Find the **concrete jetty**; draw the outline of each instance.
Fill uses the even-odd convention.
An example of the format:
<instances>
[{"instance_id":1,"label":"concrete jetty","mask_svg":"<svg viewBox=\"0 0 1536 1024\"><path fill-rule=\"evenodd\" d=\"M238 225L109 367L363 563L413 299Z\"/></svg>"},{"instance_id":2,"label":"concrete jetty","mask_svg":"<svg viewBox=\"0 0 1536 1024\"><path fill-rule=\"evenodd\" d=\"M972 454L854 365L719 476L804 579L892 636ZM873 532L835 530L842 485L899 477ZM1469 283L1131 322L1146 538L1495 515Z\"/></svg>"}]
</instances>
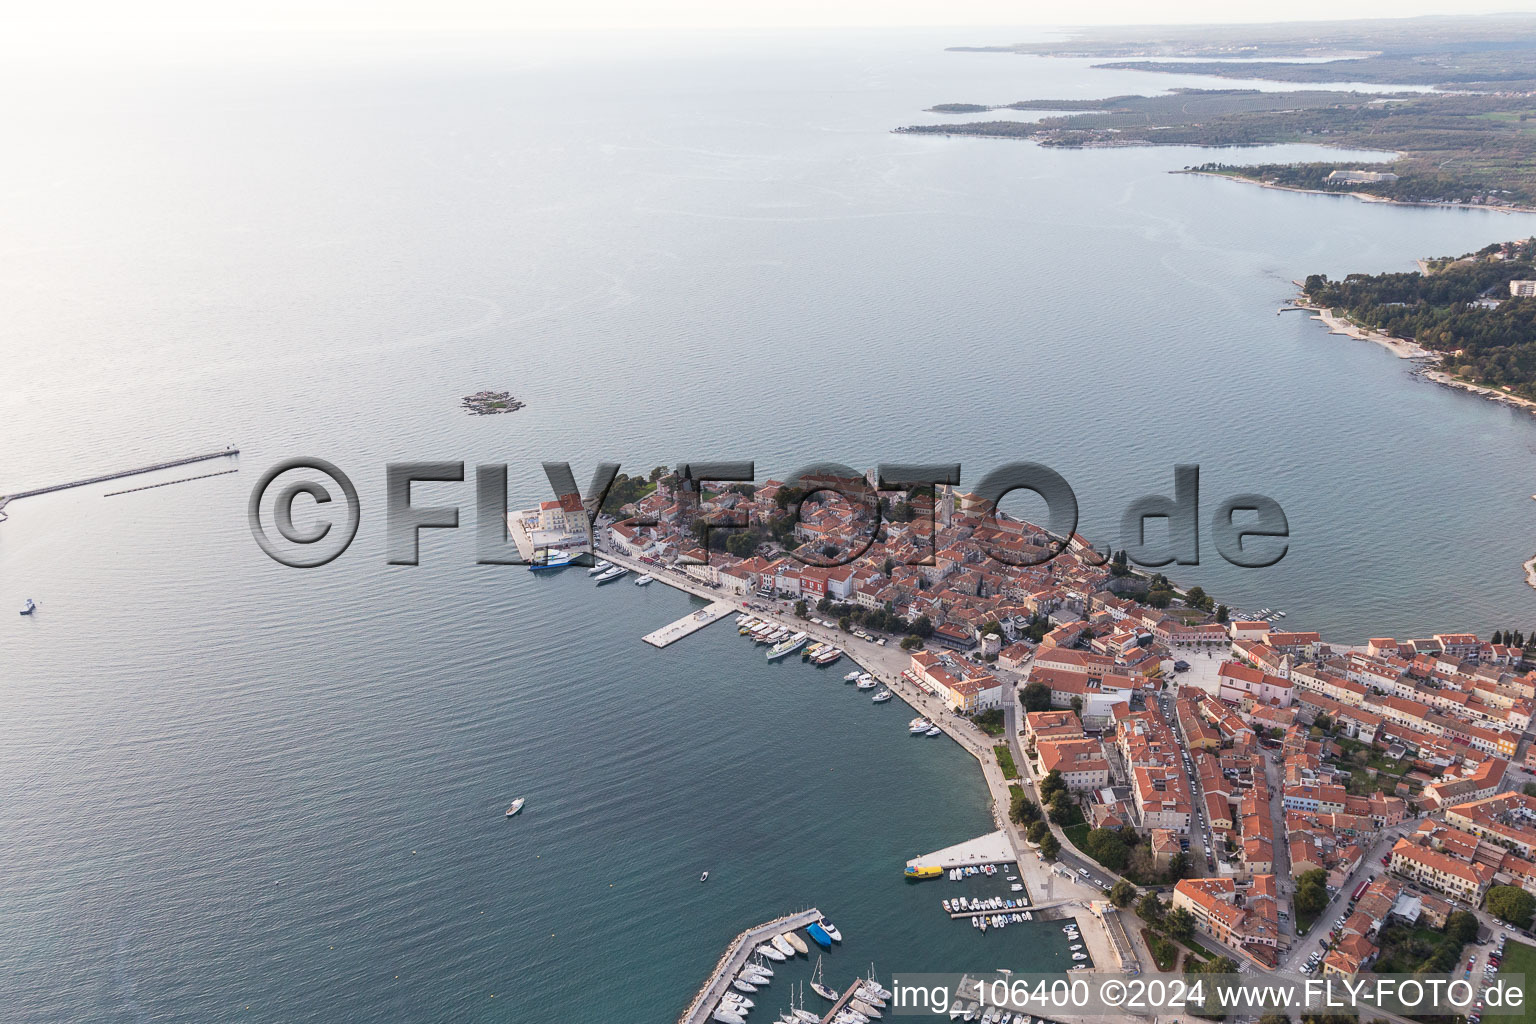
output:
<instances>
[{"instance_id":1,"label":"concrete jetty","mask_svg":"<svg viewBox=\"0 0 1536 1024\"><path fill-rule=\"evenodd\" d=\"M19 499L84 486L191 464L204 461L238 455L240 450L231 446L223 450L157 463L152 465L109 473L74 481L42 487L0 496L0 509L9 502Z\"/></svg>"},{"instance_id":2,"label":"concrete jetty","mask_svg":"<svg viewBox=\"0 0 1536 1024\"><path fill-rule=\"evenodd\" d=\"M717 600L711 604L643 637L644 642L658 648L663 648L687 636L732 613L741 610L736 602L728 600Z\"/></svg>"},{"instance_id":3,"label":"concrete jetty","mask_svg":"<svg viewBox=\"0 0 1536 1024\"><path fill-rule=\"evenodd\" d=\"M906 866L911 867L937 866L946 869L957 867L991 864L1014 864L1016 855L1005 833L999 830L968 841L911 859Z\"/></svg>"},{"instance_id":4,"label":"concrete jetty","mask_svg":"<svg viewBox=\"0 0 1536 1024\"><path fill-rule=\"evenodd\" d=\"M730 990L730 985L762 942L770 940L774 936L819 921L823 915L814 907L801 912L783 916L744 931L733 940L700 990L678 1020L678 1024L705 1024L722 998ZM850 990L843 1000L852 995Z\"/></svg>"},{"instance_id":5,"label":"concrete jetty","mask_svg":"<svg viewBox=\"0 0 1536 1024\"><path fill-rule=\"evenodd\" d=\"M853 999L857 991L866 981L862 978L856 978L821 1019L823 1024L829 1024Z\"/></svg>"}]
</instances>

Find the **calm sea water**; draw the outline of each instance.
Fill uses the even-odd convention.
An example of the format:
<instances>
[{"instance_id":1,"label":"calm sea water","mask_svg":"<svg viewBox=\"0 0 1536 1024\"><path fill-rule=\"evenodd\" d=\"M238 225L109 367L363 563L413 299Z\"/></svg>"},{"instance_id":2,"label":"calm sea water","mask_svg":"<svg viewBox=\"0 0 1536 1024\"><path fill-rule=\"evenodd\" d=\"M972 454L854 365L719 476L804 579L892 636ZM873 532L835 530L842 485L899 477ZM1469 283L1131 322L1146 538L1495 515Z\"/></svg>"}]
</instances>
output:
<instances>
[{"instance_id":1,"label":"calm sea water","mask_svg":"<svg viewBox=\"0 0 1536 1024\"><path fill-rule=\"evenodd\" d=\"M0 530L0 603L41 602L36 619L0 618L1 983L8 1020L670 1020L734 933L772 915L814 902L849 936L826 970L838 982L874 960L883 971L1065 965L1059 930L1046 925L983 937L942 920L935 904L949 882L909 888L898 875L906 857L984 832L990 822L971 760L946 740L909 740L902 705L872 706L830 672L765 662L725 625L657 653L637 638L693 607L681 594L473 565L472 484L418 487L418 502L460 501L466 529L424 536L419 568L383 564L383 463L404 458L508 462L516 494L544 498L540 460L619 460L630 470L688 458L756 458L763 479L815 460L959 459L968 484L1007 459L1047 461L1076 487L1089 536L1115 540L1120 510L1137 495L1171 489L1174 463L1202 464L1206 516L1226 493L1264 491L1290 513L1292 552L1268 571L1207 564L1177 572L1237 605L1287 608L1288 622L1342 639L1536 624L1518 564L1536 550L1530 417L1417 382L1388 354L1276 310L1304 273L1383 269L1532 233L1532 217L1366 205L1166 173L1208 159L1321 157L1320 149L1045 151L1029 144L890 135L934 102L1107 95L1211 81L1089 70L1083 62L941 52L974 31L761 37L583 38L347 50L347 60L228 61L136 73L7 71L17 101L0 114L13 154L1 171L0 290L7 386L0 393L0 490L20 489L236 443L241 473L106 499L107 486L16 502ZM294 453L328 457L353 475L363 496L364 524L351 551L320 571L283 570L255 549L242 510L256 473ZM457 399L485 387L509 389L529 406L511 417L466 418ZM520 820L500 816L515 795L530 797Z\"/></svg>"}]
</instances>

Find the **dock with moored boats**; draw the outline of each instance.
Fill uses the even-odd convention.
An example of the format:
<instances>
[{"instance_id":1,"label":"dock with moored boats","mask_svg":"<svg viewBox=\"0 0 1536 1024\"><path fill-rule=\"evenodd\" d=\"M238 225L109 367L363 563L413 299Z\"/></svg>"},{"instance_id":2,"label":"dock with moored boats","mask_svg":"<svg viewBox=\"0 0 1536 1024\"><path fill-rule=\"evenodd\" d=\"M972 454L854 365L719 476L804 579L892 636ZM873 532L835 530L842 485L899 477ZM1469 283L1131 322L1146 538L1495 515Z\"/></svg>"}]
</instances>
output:
<instances>
[{"instance_id":1,"label":"dock with moored boats","mask_svg":"<svg viewBox=\"0 0 1536 1024\"><path fill-rule=\"evenodd\" d=\"M735 602L727 600L719 600L643 637L644 642L658 648L663 648L700 630L739 609Z\"/></svg>"},{"instance_id":2,"label":"dock with moored boats","mask_svg":"<svg viewBox=\"0 0 1536 1024\"><path fill-rule=\"evenodd\" d=\"M782 934L820 921L824 915L814 907L797 913L783 916L746 930L734 939L688 1007L678 1019L678 1024L706 1024L722 1000L731 989L731 985L762 943Z\"/></svg>"}]
</instances>

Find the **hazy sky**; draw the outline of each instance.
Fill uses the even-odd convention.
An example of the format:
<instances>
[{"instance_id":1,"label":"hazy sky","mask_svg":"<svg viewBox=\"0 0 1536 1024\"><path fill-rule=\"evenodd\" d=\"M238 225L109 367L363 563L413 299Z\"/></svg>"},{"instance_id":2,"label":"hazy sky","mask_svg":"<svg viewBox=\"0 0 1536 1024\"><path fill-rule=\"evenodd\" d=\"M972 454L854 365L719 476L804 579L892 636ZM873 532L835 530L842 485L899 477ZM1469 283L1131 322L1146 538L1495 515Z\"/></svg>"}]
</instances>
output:
<instances>
[{"instance_id":1,"label":"hazy sky","mask_svg":"<svg viewBox=\"0 0 1536 1024\"><path fill-rule=\"evenodd\" d=\"M44 31L135 31L255 29L362 30L675 27L980 25L1113 24L1293 20L1536 11L1536 0L1287 0L1282 5L1226 0L1081 0L1071 3L1045 3L1015 0L544 0L538 3L527 0L49 0L6 15L7 33L27 27Z\"/></svg>"}]
</instances>

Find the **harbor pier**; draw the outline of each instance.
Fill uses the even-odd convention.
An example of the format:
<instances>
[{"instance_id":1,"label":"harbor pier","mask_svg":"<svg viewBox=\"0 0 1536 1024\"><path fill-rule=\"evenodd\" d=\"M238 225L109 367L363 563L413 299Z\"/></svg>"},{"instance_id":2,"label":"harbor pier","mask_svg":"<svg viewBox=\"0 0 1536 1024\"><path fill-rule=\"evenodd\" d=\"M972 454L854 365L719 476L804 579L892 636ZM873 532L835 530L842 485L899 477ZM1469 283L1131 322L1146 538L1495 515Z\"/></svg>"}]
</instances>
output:
<instances>
[{"instance_id":1,"label":"harbor pier","mask_svg":"<svg viewBox=\"0 0 1536 1024\"><path fill-rule=\"evenodd\" d=\"M907 862L906 867L921 867L936 866L944 869L991 864L1002 864L1013 865L1016 861L1016 854L1005 833L999 830L968 841L911 859Z\"/></svg>"},{"instance_id":2,"label":"harbor pier","mask_svg":"<svg viewBox=\"0 0 1536 1024\"><path fill-rule=\"evenodd\" d=\"M823 915L814 907L797 913L783 916L744 931L734 939L688 1007L678 1019L677 1024L706 1024L722 998L730 989L730 985L760 943L784 932L800 928L820 920ZM843 997L844 1001L852 995L851 991Z\"/></svg>"},{"instance_id":3,"label":"harbor pier","mask_svg":"<svg viewBox=\"0 0 1536 1024\"><path fill-rule=\"evenodd\" d=\"M697 631L722 618L739 610L738 603L730 600L716 600L706 608L700 609L674 622L643 637L644 642L658 648L663 648Z\"/></svg>"},{"instance_id":4,"label":"harbor pier","mask_svg":"<svg viewBox=\"0 0 1536 1024\"><path fill-rule=\"evenodd\" d=\"M240 449L230 446L223 450L166 461L142 467L118 471L74 481L41 487L0 496L0 510L11 501L40 495L178 467L205 461L238 455Z\"/></svg>"}]
</instances>

